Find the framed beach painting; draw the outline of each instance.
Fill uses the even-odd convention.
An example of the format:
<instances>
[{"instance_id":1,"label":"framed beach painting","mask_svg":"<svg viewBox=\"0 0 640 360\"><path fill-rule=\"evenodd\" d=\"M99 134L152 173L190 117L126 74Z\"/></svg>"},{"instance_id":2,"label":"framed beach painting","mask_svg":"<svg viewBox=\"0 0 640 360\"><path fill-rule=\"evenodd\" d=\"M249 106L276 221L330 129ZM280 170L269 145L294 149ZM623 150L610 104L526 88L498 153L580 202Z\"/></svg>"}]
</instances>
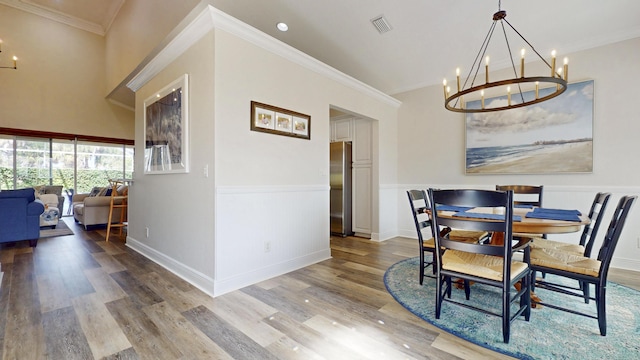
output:
<instances>
[{"instance_id":1,"label":"framed beach painting","mask_svg":"<svg viewBox=\"0 0 640 360\"><path fill-rule=\"evenodd\" d=\"M188 161L188 152L189 148L188 139L188 74L182 76L155 93L144 102L145 157L144 174L158 174L185 173L189 172Z\"/></svg>"},{"instance_id":2,"label":"framed beach painting","mask_svg":"<svg viewBox=\"0 0 640 360\"><path fill-rule=\"evenodd\" d=\"M565 93L553 99L533 105L509 110L485 113L466 113L466 174L544 174L567 173L591 173L593 169L593 112L594 80L569 84ZM507 102L507 95L488 99L484 101ZM552 89L540 89L540 97L550 93ZM526 98L535 96L534 91L522 93Z\"/></svg>"}]
</instances>

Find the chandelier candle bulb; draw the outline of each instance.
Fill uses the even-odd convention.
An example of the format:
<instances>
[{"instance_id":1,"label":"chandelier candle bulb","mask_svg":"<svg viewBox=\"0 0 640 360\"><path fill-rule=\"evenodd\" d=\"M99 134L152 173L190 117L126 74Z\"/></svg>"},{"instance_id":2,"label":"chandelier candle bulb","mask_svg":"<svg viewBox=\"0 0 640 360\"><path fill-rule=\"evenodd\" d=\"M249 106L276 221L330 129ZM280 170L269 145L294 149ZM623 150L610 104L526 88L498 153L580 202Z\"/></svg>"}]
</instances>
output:
<instances>
[{"instance_id":1,"label":"chandelier candle bulb","mask_svg":"<svg viewBox=\"0 0 640 360\"><path fill-rule=\"evenodd\" d=\"M15 56L13 56L13 61L14 69L17 69L17 62L18 58Z\"/></svg>"},{"instance_id":2,"label":"chandelier candle bulb","mask_svg":"<svg viewBox=\"0 0 640 360\"><path fill-rule=\"evenodd\" d=\"M489 83L489 57L488 55L485 59L485 65L486 79L486 83Z\"/></svg>"},{"instance_id":3,"label":"chandelier candle bulb","mask_svg":"<svg viewBox=\"0 0 640 360\"><path fill-rule=\"evenodd\" d=\"M443 81L443 88L445 100L447 99L447 82L446 77Z\"/></svg>"},{"instance_id":4,"label":"chandelier candle bulb","mask_svg":"<svg viewBox=\"0 0 640 360\"><path fill-rule=\"evenodd\" d=\"M539 97L539 83L537 80L535 83L535 99L537 100Z\"/></svg>"},{"instance_id":5,"label":"chandelier candle bulb","mask_svg":"<svg viewBox=\"0 0 640 360\"><path fill-rule=\"evenodd\" d=\"M484 91L483 89L481 92L481 108L484 109L485 107Z\"/></svg>"},{"instance_id":6,"label":"chandelier candle bulb","mask_svg":"<svg viewBox=\"0 0 640 360\"><path fill-rule=\"evenodd\" d=\"M446 92L446 96L448 99L450 91L450 87L448 86L447 85Z\"/></svg>"},{"instance_id":7,"label":"chandelier candle bulb","mask_svg":"<svg viewBox=\"0 0 640 360\"><path fill-rule=\"evenodd\" d=\"M511 89L509 85L507 88L508 106L511 106Z\"/></svg>"},{"instance_id":8,"label":"chandelier candle bulb","mask_svg":"<svg viewBox=\"0 0 640 360\"><path fill-rule=\"evenodd\" d=\"M457 87L457 91L460 92L460 68L456 68Z\"/></svg>"},{"instance_id":9,"label":"chandelier candle bulb","mask_svg":"<svg viewBox=\"0 0 640 360\"><path fill-rule=\"evenodd\" d=\"M521 77L524 78L524 64L525 52L525 48L521 49Z\"/></svg>"},{"instance_id":10,"label":"chandelier candle bulb","mask_svg":"<svg viewBox=\"0 0 640 360\"><path fill-rule=\"evenodd\" d=\"M556 50L553 50L551 53L552 57L551 72L551 77L556 77L555 71L556 61Z\"/></svg>"},{"instance_id":11,"label":"chandelier candle bulb","mask_svg":"<svg viewBox=\"0 0 640 360\"><path fill-rule=\"evenodd\" d=\"M564 73L564 80L567 81L568 81L568 59L566 56L564 59L563 71Z\"/></svg>"}]
</instances>

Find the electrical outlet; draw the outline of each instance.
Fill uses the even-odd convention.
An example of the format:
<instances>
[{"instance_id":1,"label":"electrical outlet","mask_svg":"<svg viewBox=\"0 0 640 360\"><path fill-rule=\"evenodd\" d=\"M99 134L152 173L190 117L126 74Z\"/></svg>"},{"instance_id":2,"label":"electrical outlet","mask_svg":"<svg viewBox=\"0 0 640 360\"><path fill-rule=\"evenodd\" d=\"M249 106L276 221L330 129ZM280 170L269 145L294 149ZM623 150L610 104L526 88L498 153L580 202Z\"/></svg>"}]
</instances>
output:
<instances>
[{"instance_id":1,"label":"electrical outlet","mask_svg":"<svg viewBox=\"0 0 640 360\"><path fill-rule=\"evenodd\" d=\"M264 244L264 252L266 253L270 252L271 249L271 245L269 241L265 241Z\"/></svg>"},{"instance_id":2,"label":"electrical outlet","mask_svg":"<svg viewBox=\"0 0 640 360\"><path fill-rule=\"evenodd\" d=\"M145 227L146 234L146 238L150 237L149 236L149 228L147 227Z\"/></svg>"}]
</instances>

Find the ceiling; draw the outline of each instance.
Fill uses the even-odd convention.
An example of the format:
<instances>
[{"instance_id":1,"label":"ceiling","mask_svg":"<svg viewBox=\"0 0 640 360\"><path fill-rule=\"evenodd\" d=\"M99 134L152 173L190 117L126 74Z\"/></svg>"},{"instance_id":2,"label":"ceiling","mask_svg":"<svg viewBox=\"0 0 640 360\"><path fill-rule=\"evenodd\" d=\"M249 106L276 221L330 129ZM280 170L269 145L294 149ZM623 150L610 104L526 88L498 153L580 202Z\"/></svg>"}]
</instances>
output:
<instances>
[{"instance_id":1,"label":"ceiling","mask_svg":"<svg viewBox=\"0 0 640 360\"><path fill-rule=\"evenodd\" d=\"M464 75L470 67L492 23L492 16L498 9L498 0L369 0L365 1L325 0L209 0L215 7L351 76L388 94L392 94L440 83L444 77L455 78L455 67L461 67ZM640 0L539 0L533 1L503 0L500 7L508 13L507 20L544 56L548 57L552 49L557 49L560 58L569 53L640 36ZM18 7L104 36L125 0L0 0L1 4ZM509 65L503 34L496 29L490 50L492 71ZM370 20L383 14L392 29L380 35ZM519 50L522 46L515 34L507 33L515 56L519 58ZM275 24L282 20L289 25L289 32L277 31ZM533 61L533 51L526 59Z\"/></svg>"}]
</instances>

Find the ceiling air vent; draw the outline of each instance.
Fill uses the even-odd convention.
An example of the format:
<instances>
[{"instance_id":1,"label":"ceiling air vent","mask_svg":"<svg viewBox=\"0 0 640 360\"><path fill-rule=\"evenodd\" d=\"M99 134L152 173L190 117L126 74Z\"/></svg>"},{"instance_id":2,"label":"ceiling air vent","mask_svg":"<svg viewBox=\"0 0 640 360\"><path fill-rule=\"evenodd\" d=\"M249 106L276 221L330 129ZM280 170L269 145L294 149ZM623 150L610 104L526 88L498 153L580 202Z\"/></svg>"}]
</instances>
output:
<instances>
[{"instance_id":1,"label":"ceiling air vent","mask_svg":"<svg viewBox=\"0 0 640 360\"><path fill-rule=\"evenodd\" d=\"M378 17L371 19L371 21L374 26L380 34L386 33L392 29L391 27L383 15L378 16Z\"/></svg>"}]
</instances>

